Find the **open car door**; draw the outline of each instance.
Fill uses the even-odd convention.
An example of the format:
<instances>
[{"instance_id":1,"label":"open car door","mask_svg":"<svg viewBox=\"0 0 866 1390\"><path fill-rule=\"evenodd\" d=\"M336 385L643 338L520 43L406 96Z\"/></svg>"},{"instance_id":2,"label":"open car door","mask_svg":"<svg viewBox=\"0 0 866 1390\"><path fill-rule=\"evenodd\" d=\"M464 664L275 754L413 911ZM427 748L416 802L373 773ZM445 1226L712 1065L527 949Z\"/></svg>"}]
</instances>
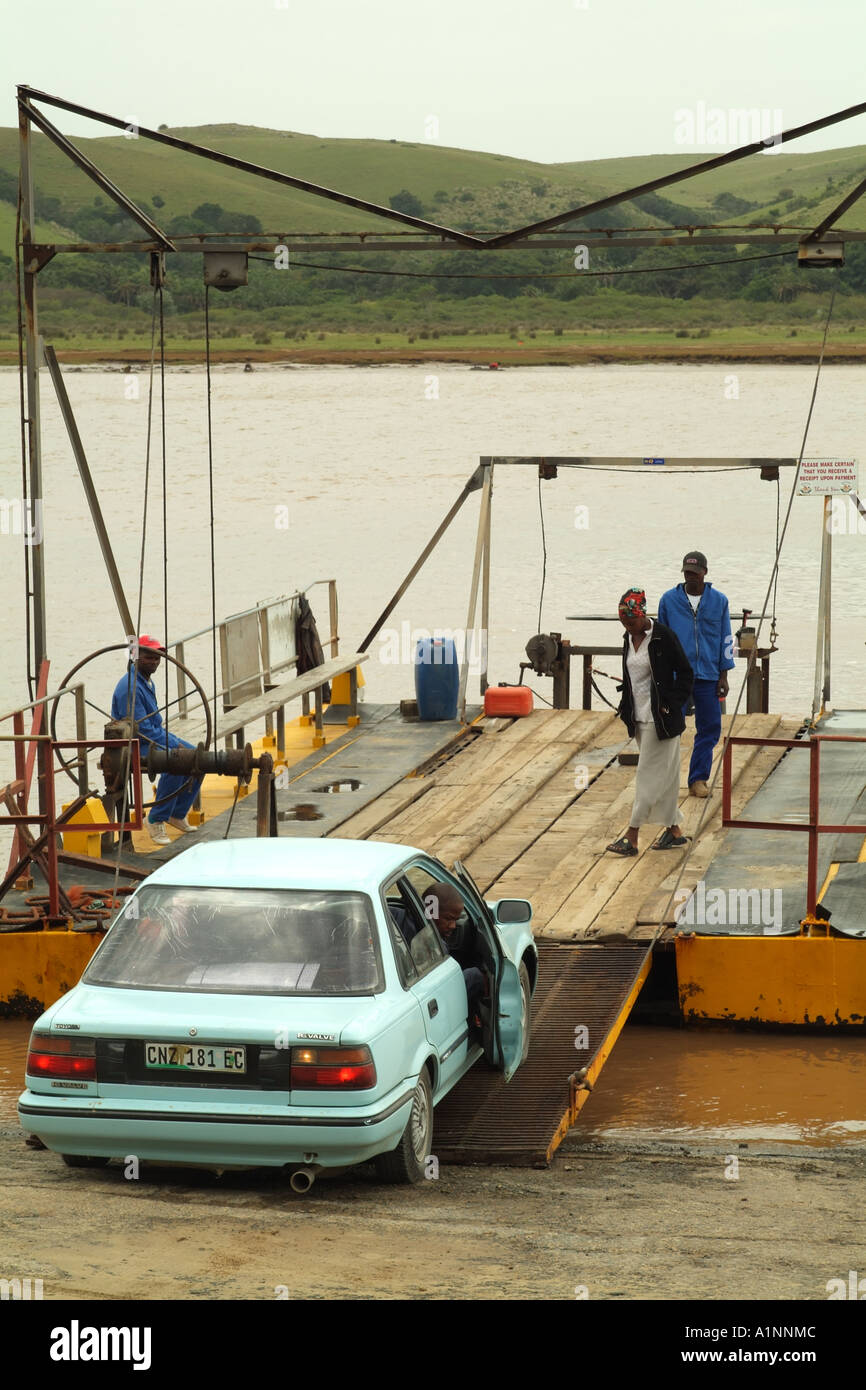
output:
<instances>
[{"instance_id":1,"label":"open car door","mask_svg":"<svg viewBox=\"0 0 866 1390\"><path fill-rule=\"evenodd\" d=\"M494 1056L489 1060L503 1071L506 1081L511 1078L521 1063L523 1052L523 994L517 965L504 953L499 935L490 913L470 873L460 861L456 859L452 872L478 912L480 922L485 926L496 964L496 975L491 1003L493 1019Z\"/></svg>"}]
</instances>

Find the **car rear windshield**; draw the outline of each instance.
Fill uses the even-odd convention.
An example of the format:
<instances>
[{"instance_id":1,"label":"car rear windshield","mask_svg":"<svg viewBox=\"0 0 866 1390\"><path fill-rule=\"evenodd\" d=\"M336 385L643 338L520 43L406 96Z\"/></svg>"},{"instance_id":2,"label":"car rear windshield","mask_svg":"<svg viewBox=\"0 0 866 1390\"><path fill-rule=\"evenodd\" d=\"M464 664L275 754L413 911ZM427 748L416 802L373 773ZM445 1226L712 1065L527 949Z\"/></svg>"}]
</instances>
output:
<instances>
[{"instance_id":1,"label":"car rear windshield","mask_svg":"<svg viewBox=\"0 0 866 1390\"><path fill-rule=\"evenodd\" d=\"M380 954L371 901L361 893L152 885L143 887L124 907L82 977L85 983L135 988L220 993L323 996L377 993L383 986Z\"/></svg>"}]
</instances>

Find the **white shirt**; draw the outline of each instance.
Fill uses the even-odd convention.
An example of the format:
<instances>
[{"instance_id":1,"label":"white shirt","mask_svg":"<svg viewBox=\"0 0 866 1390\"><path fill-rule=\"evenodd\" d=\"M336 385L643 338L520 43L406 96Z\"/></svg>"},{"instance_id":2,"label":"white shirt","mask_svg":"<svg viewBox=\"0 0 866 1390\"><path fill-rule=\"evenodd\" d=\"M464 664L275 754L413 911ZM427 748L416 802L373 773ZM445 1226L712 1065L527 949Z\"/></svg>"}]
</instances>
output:
<instances>
[{"instance_id":1,"label":"white shirt","mask_svg":"<svg viewBox=\"0 0 866 1390\"><path fill-rule=\"evenodd\" d=\"M632 688L635 721L641 723L653 723L650 694L652 678L649 656L649 641L652 635L653 627L652 622L649 630L644 632L642 643L637 651L634 647L634 636L630 638L627 655L627 669Z\"/></svg>"},{"instance_id":2,"label":"white shirt","mask_svg":"<svg viewBox=\"0 0 866 1390\"><path fill-rule=\"evenodd\" d=\"M686 595L694 612L696 612L701 600L702 596L701 594L697 595L693 595L686 591Z\"/></svg>"}]
</instances>

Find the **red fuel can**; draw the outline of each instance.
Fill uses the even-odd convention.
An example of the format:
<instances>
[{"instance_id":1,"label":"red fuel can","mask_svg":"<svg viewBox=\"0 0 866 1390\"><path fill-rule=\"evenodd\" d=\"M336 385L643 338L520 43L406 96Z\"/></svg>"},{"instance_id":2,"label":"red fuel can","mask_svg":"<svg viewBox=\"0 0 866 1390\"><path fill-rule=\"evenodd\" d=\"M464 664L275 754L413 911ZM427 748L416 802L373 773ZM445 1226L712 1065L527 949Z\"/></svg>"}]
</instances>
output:
<instances>
[{"instance_id":1,"label":"red fuel can","mask_svg":"<svg viewBox=\"0 0 866 1390\"><path fill-rule=\"evenodd\" d=\"M533 693L527 686L511 686L502 684L486 688L484 700L484 711L486 716L525 716L533 711Z\"/></svg>"}]
</instances>

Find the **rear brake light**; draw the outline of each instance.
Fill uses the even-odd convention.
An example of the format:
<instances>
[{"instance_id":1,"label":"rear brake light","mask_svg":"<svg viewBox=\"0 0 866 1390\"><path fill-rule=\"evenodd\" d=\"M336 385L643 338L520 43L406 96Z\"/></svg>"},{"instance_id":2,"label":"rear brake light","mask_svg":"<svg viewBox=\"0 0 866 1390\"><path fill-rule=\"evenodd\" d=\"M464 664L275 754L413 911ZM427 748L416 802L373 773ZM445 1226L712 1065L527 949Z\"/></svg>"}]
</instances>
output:
<instances>
[{"instance_id":1,"label":"rear brake light","mask_svg":"<svg viewBox=\"0 0 866 1390\"><path fill-rule=\"evenodd\" d=\"M353 1090L368 1089L375 1086L377 1078L372 1056L368 1047L344 1048L292 1048L291 1089L332 1089Z\"/></svg>"},{"instance_id":2,"label":"rear brake light","mask_svg":"<svg viewBox=\"0 0 866 1390\"><path fill-rule=\"evenodd\" d=\"M57 1078L73 1078L84 1081L97 1079L95 1049L95 1039L32 1033L26 1064L27 1075Z\"/></svg>"}]
</instances>

